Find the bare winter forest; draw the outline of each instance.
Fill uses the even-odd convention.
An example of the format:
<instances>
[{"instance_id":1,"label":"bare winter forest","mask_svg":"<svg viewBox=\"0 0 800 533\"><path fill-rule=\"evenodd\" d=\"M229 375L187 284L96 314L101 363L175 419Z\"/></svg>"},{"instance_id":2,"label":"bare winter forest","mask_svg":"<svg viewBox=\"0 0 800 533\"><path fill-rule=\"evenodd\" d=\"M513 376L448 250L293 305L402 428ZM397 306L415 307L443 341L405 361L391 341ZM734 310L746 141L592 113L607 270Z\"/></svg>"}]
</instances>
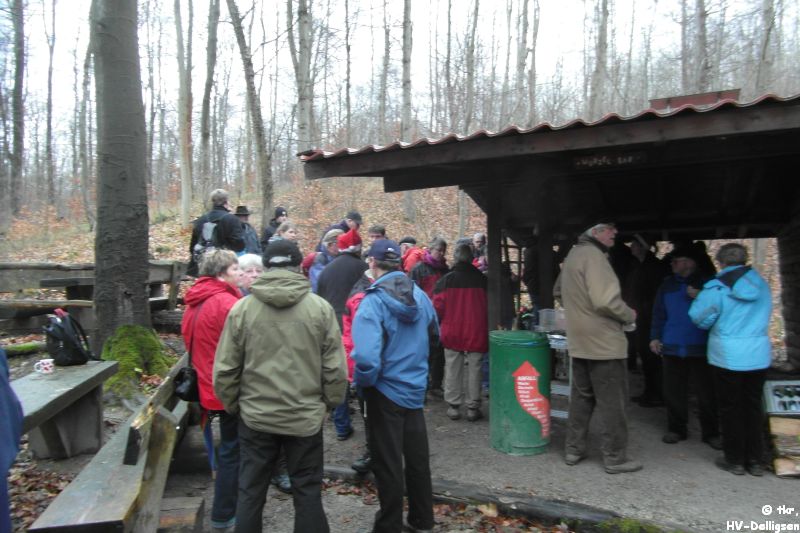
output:
<instances>
[{"instance_id":1,"label":"bare winter forest","mask_svg":"<svg viewBox=\"0 0 800 533\"><path fill-rule=\"evenodd\" d=\"M353 147L517 125L524 128L541 122L561 123L578 118L590 121L612 112L628 116L647 108L649 98L739 88L744 102L768 92L785 96L800 92L800 7L784 0L566 0L440 1L332 0L243 1L143 0L97 2L93 18L90 0L3 0L0 33L0 196L6 204L0 211L0 226L5 234L15 216L62 217L93 229L98 211L98 149L103 144L100 111L105 97L118 114L110 121L143 138L142 165L151 219L159 213L176 213L183 227L200 212L199 201L214 187L228 187L237 199L269 213L274 201L273 187L300 187L301 168L296 153L313 148ZM129 88L101 81L104 51L129 43L137 48L140 101L129 104ZM128 14L133 41L109 40L116 28L100 20L105 8ZM351 181L329 184L341 188L340 205L360 201ZM414 206L406 205L406 218L413 219ZM109 61L107 69L125 68Z\"/></svg>"}]
</instances>

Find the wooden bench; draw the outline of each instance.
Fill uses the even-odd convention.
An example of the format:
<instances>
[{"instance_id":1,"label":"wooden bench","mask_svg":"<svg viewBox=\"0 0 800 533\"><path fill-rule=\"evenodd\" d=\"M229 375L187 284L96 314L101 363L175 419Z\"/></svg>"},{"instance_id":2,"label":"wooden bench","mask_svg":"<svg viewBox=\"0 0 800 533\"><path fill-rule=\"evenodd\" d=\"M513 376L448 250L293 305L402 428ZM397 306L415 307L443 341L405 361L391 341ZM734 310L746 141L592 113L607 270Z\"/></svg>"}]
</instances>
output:
<instances>
[{"instance_id":1,"label":"wooden bench","mask_svg":"<svg viewBox=\"0 0 800 533\"><path fill-rule=\"evenodd\" d=\"M23 432L29 433L30 449L37 458L65 458L80 454L97 452L102 446L103 417L102 388L103 382L118 371L118 361L90 361L86 364L67 367L56 367L52 374L33 373L11 382L11 386L19 398L23 409Z\"/></svg>"},{"instance_id":2,"label":"wooden bench","mask_svg":"<svg viewBox=\"0 0 800 533\"><path fill-rule=\"evenodd\" d=\"M56 498L30 528L31 532L95 531L99 532L116 531L152 532L158 530L164 489L173 452L189 420L189 404L174 396L174 375L188 361L185 355L173 368L151 398L132 415L80 473ZM176 507L173 501L165 507ZM204 505L201 498L195 505ZM195 508L195 515L202 519L198 512Z\"/></svg>"}]
</instances>

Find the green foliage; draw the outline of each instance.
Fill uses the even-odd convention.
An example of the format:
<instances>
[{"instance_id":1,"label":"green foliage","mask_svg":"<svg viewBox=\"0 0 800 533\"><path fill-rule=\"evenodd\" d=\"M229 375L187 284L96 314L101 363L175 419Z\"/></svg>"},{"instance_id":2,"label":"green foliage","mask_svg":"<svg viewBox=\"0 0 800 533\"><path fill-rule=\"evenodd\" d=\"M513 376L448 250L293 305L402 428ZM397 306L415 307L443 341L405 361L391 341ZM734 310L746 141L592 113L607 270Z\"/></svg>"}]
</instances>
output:
<instances>
[{"instance_id":1,"label":"green foliage","mask_svg":"<svg viewBox=\"0 0 800 533\"><path fill-rule=\"evenodd\" d=\"M142 375L158 375L164 377L171 367L172 361L165 353L162 343L153 330L135 325L124 325L119 327L105 343L102 354L102 360L114 360L119 362L119 371L106 382L106 389L122 397L129 398L136 392Z\"/></svg>"},{"instance_id":2,"label":"green foliage","mask_svg":"<svg viewBox=\"0 0 800 533\"><path fill-rule=\"evenodd\" d=\"M617 518L619 519L610 520L599 524L599 530L604 532L623 533L664 533L664 530L652 524L629 518Z\"/></svg>"}]
</instances>

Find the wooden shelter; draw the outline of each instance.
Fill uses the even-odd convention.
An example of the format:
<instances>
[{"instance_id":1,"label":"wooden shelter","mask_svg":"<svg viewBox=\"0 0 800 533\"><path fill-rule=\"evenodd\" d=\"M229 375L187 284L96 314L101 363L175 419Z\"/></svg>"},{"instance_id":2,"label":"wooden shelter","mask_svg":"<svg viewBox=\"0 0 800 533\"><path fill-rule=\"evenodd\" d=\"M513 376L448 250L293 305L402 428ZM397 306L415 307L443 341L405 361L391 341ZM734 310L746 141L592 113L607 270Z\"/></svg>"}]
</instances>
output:
<instances>
[{"instance_id":1,"label":"wooden shelter","mask_svg":"<svg viewBox=\"0 0 800 533\"><path fill-rule=\"evenodd\" d=\"M747 103L735 101L735 91L652 101L654 107L629 118L610 114L591 124L578 119L559 127L543 124L525 130L513 126L497 133L481 131L465 137L452 134L439 139L333 151L313 150L300 154L307 179L343 176L383 177L386 192L458 185L487 213L489 264L499 264L502 232L521 245L535 246L538 258L538 291L541 307L552 307L554 244L571 239L597 221L614 221L623 235L646 231L662 240L778 237L783 287L783 310L790 361L800 369L800 180L795 173L800 166L800 95L786 98L768 95ZM498 324L501 279L498 269L489 269L490 324Z\"/></svg>"}]
</instances>

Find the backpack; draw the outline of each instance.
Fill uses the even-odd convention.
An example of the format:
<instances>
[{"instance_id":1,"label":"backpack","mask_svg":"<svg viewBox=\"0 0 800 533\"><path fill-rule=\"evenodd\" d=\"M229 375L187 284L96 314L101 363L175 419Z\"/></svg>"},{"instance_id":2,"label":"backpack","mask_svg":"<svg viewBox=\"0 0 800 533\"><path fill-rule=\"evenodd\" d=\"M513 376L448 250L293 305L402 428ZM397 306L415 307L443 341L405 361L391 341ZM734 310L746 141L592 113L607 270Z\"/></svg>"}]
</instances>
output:
<instances>
[{"instance_id":1,"label":"backpack","mask_svg":"<svg viewBox=\"0 0 800 533\"><path fill-rule=\"evenodd\" d=\"M200 265L202 258L205 253L215 250L218 246L217 233L216 231L218 223L215 221L207 221L202 224L201 232L192 252L192 257L196 265Z\"/></svg>"},{"instance_id":2,"label":"backpack","mask_svg":"<svg viewBox=\"0 0 800 533\"><path fill-rule=\"evenodd\" d=\"M55 365L68 366L85 364L90 359L99 360L91 351L85 332L79 322L62 309L55 309L55 316L48 316L48 324L43 327L46 338L46 350L54 360Z\"/></svg>"}]
</instances>

